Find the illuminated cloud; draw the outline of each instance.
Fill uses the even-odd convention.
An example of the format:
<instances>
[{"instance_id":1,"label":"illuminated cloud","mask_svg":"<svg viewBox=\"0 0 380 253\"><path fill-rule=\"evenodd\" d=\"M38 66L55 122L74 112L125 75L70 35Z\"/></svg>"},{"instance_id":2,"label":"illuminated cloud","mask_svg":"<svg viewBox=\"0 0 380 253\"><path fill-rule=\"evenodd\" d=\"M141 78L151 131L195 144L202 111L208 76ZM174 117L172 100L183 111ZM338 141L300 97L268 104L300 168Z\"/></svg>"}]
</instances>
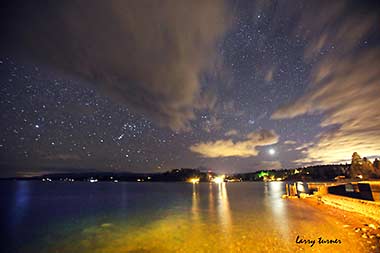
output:
<instances>
[{"instance_id":1,"label":"illuminated cloud","mask_svg":"<svg viewBox=\"0 0 380 253\"><path fill-rule=\"evenodd\" d=\"M302 144L302 145L295 148L294 150L301 151L307 150L308 148L314 145L314 143L306 143Z\"/></svg>"},{"instance_id":2,"label":"illuminated cloud","mask_svg":"<svg viewBox=\"0 0 380 253\"><path fill-rule=\"evenodd\" d=\"M269 82L273 80L274 71L274 68L271 68L267 73L266 72L265 79L268 83Z\"/></svg>"},{"instance_id":3,"label":"illuminated cloud","mask_svg":"<svg viewBox=\"0 0 380 253\"><path fill-rule=\"evenodd\" d=\"M294 145L298 142L291 140L287 140L283 142L285 143L283 144L290 145Z\"/></svg>"},{"instance_id":4,"label":"illuminated cloud","mask_svg":"<svg viewBox=\"0 0 380 253\"><path fill-rule=\"evenodd\" d=\"M17 21L11 20L6 21L15 23L12 30L7 30L6 38L10 41L4 52L12 51L28 56L33 60L56 68L68 74L87 80L90 85L94 85L101 93L146 115L162 126L167 126L174 130L190 129L189 122L195 118L196 109L209 108L214 101L205 98L199 82L200 76L213 70L218 61L215 53L218 40L223 36L228 26L229 20L224 2L216 0L194 1L157 1L141 0L131 1L113 0L107 1L95 0L90 3L86 1L70 1L57 4L28 4L18 9L13 17L18 17Z\"/></svg>"},{"instance_id":5,"label":"illuminated cloud","mask_svg":"<svg viewBox=\"0 0 380 253\"><path fill-rule=\"evenodd\" d=\"M358 43L364 41L369 32L376 24L373 17L351 17L338 21L336 16L330 16L326 22L322 33L311 41L310 46L305 52L305 59L317 54L322 50L330 49L323 54L313 68L310 75L311 84L306 93L295 101L278 109L272 114L272 119L288 119L303 115L321 114L324 118L320 124L323 129L322 133L318 136L315 145L300 146L298 149L307 156L295 162L302 163L311 163L315 162L329 163L349 161L353 152L357 152L366 156L374 156L380 153L379 137L380 133L380 112L378 108L380 104L380 48L368 48L357 50Z\"/></svg>"},{"instance_id":6,"label":"illuminated cloud","mask_svg":"<svg viewBox=\"0 0 380 253\"><path fill-rule=\"evenodd\" d=\"M259 153L256 147L260 146L264 146L274 144L278 142L279 137L274 131L264 130L259 131L248 134L244 140L234 142L232 139L212 141L210 142L203 142L195 144L190 146L190 150L195 153L197 153L204 157L212 158L223 157L246 157L255 156Z\"/></svg>"},{"instance_id":7,"label":"illuminated cloud","mask_svg":"<svg viewBox=\"0 0 380 253\"><path fill-rule=\"evenodd\" d=\"M234 136L238 135L238 131L234 129L232 129L228 131L225 133L225 136L230 137L230 136Z\"/></svg>"}]
</instances>

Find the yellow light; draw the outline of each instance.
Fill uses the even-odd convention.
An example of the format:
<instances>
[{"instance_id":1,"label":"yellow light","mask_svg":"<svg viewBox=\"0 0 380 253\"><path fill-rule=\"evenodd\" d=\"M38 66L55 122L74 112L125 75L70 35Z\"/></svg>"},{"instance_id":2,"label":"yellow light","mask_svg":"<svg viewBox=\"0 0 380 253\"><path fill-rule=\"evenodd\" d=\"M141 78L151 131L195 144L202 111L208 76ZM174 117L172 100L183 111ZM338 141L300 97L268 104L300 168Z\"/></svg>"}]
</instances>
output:
<instances>
[{"instance_id":1,"label":"yellow light","mask_svg":"<svg viewBox=\"0 0 380 253\"><path fill-rule=\"evenodd\" d=\"M199 183L200 179L201 178L189 178L187 181L194 184L197 183Z\"/></svg>"},{"instance_id":2,"label":"yellow light","mask_svg":"<svg viewBox=\"0 0 380 253\"><path fill-rule=\"evenodd\" d=\"M226 175L223 175L216 177L212 179L213 182L219 184L224 182L225 176Z\"/></svg>"}]
</instances>

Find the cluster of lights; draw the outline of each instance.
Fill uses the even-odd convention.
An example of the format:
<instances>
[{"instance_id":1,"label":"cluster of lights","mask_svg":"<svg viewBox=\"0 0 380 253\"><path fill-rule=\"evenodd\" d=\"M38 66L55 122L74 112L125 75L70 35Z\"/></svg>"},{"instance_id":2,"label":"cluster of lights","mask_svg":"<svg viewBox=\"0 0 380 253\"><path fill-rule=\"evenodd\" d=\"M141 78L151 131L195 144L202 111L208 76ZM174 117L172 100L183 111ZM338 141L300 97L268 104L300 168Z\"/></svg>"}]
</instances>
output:
<instances>
[{"instance_id":1,"label":"cluster of lights","mask_svg":"<svg viewBox=\"0 0 380 253\"><path fill-rule=\"evenodd\" d=\"M217 184L220 184L225 182L225 175L220 175L222 176L218 176L211 178L210 177L210 181ZM196 184L200 182L200 178L196 177L192 178L190 178L186 181L190 183Z\"/></svg>"},{"instance_id":2,"label":"cluster of lights","mask_svg":"<svg viewBox=\"0 0 380 253\"><path fill-rule=\"evenodd\" d=\"M221 176L214 177L212 180L212 182L219 184L224 182L225 180L225 175L221 175Z\"/></svg>"},{"instance_id":3,"label":"cluster of lights","mask_svg":"<svg viewBox=\"0 0 380 253\"><path fill-rule=\"evenodd\" d=\"M200 178L190 178L189 177L188 182L195 184L200 182Z\"/></svg>"}]
</instances>

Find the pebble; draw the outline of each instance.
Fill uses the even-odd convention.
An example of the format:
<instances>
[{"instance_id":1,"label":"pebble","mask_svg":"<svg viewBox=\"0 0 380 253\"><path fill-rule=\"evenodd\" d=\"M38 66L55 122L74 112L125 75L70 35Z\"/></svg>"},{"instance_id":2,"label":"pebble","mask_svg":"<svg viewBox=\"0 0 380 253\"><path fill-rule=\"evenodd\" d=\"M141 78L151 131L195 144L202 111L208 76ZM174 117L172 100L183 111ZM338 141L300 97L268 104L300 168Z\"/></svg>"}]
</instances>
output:
<instances>
[{"instance_id":1,"label":"pebble","mask_svg":"<svg viewBox=\"0 0 380 253\"><path fill-rule=\"evenodd\" d=\"M376 229L376 226L373 224L369 224L368 226L372 229Z\"/></svg>"},{"instance_id":2,"label":"pebble","mask_svg":"<svg viewBox=\"0 0 380 253\"><path fill-rule=\"evenodd\" d=\"M368 238L368 237L364 232L361 237L364 238Z\"/></svg>"},{"instance_id":3,"label":"pebble","mask_svg":"<svg viewBox=\"0 0 380 253\"><path fill-rule=\"evenodd\" d=\"M362 229L359 228L355 228L355 232L358 232Z\"/></svg>"}]
</instances>

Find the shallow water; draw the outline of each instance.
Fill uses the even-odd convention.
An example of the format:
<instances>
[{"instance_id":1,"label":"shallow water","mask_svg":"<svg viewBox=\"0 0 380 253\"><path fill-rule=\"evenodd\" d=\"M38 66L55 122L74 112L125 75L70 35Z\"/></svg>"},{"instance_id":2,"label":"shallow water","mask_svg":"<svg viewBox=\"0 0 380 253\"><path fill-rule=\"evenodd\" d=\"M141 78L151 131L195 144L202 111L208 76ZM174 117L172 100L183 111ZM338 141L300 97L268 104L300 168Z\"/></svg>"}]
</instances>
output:
<instances>
[{"instance_id":1,"label":"shallow water","mask_svg":"<svg viewBox=\"0 0 380 253\"><path fill-rule=\"evenodd\" d=\"M306 252L367 252L368 245L336 218L326 215L298 200L287 200L281 199L284 189L283 182L257 183L190 184L186 183L77 183L17 181L17 182L0 182L1 224L2 252L57 252L68 253L85 252L98 253L126 252L133 253L142 252ZM333 240L341 240L340 244L318 244L318 237ZM316 240L315 245L295 243L297 236L302 239Z\"/></svg>"}]
</instances>

